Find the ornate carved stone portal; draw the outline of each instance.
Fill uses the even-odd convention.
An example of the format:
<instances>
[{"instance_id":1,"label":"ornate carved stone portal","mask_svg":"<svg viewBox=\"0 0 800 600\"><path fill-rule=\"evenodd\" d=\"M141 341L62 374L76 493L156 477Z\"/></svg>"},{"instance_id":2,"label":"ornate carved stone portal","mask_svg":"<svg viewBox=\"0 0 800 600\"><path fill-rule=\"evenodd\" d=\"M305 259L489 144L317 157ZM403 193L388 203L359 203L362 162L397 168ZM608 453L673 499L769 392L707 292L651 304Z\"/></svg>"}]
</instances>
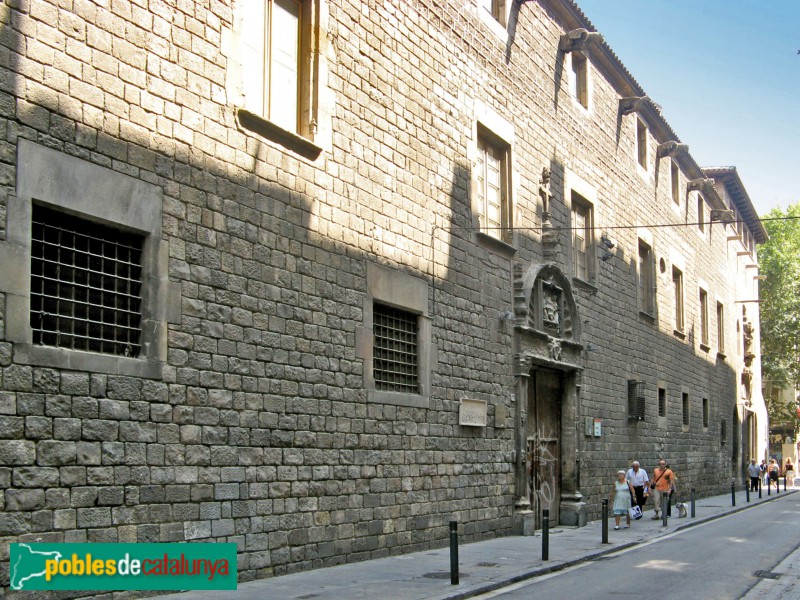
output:
<instances>
[{"instance_id":1,"label":"ornate carved stone portal","mask_svg":"<svg viewBox=\"0 0 800 600\"><path fill-rule=\"evenodd\" d=\"M580 340L580 322L569 279L552 262L527 266L515 265L514 334L513 338L516 382L516 449L517 529L519 533L531 533L540 526L542 510L548 509L553 522L565 525L585 525L587 518L587 509L579 489L578 473L579 445L577 421L583 359L583 347Z\"/></svg>"}]
</instances>

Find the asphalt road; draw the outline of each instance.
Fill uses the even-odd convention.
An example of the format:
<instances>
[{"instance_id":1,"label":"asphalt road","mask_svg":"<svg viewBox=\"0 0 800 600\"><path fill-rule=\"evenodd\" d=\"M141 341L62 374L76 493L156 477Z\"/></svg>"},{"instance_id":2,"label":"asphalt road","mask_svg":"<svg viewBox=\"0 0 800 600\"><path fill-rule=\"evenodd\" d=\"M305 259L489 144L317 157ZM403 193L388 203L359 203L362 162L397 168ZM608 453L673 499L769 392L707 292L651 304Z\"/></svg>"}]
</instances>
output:
<instances>
[{"instance_id":1,"label":"asphalt road","mask_svg":"<svg viewBox=\"0 0 800 600\"><path fill-rule=\"evenodd\" d=\"M770 572L800 545L800 496L793 494L783 499L774 501L654 540L646 544L553 574L534 579L478 597L485 600L496 598L504 600L540 598L549 600L566 599L574 600L631 599L641 600L663 598L710 600L732 600L740 598L761 580L757 571Z\"/></svg>"}]
</instances>

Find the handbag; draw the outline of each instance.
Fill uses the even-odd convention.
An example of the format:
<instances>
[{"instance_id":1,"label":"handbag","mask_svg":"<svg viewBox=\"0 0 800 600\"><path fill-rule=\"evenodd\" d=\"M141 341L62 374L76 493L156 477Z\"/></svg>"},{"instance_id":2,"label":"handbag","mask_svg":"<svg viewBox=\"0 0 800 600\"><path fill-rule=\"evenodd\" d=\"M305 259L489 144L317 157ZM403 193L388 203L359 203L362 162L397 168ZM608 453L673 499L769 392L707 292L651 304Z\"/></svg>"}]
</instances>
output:
<instances>
[{"instance_id":1,"label":"handbag","mask_svg":"<svg viewBox=\"0 0 800 600\"><path fill-rule=\"evenodd\" d=\"M643 515L642 516L642 511L640 507L638 506L634 506L629 509L629 511L630 517L634 519L635 520L641 519Z\"/></svg>"}]
</instances>

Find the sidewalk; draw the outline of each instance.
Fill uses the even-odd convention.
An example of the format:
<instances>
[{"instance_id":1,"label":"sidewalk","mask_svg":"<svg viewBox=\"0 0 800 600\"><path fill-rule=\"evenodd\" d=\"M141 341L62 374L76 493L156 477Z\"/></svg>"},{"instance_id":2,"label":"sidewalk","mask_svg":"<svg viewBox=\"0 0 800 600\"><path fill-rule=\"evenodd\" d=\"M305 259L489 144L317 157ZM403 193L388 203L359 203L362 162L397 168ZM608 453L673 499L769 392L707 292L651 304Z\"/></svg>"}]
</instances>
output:
<instances>
[{"instance_id":1,"label":"sidewalk","mask_svg":"<svg viewBox=\"0 0 800 600\"><path fill-rule=\"evenodd\" d=\"M736 507L731 507L731 493L696 500L696 517L677 518L675 509L667 527L662 527L662 521L651 520L652 510L647 511L643 519L634 522L630 529L615 531L613 518L609 520L609 544L601 544L601 521L594 521L581 528L559 526L551 528L549 539L549 561L542 561L542 539L540 530L532 537L511 536L459 546L460 585L450 585L450 548L444 548L355 563L242 583L236 591L197 591L166 595L158 598L172 600L218 600L221 594L227 599L250 600L269 598L308 600L372 599L378 597L386 597L387 589L391 589L391 598L399 600L454 600L468 598L517 582L601 557L619 550L766 502L784 497L797 491L792 489L767 497L765 489L761 501L757 493L751 494L751 502L747 504L744 490L736 493Z\"/></svg>"}]
</instances>

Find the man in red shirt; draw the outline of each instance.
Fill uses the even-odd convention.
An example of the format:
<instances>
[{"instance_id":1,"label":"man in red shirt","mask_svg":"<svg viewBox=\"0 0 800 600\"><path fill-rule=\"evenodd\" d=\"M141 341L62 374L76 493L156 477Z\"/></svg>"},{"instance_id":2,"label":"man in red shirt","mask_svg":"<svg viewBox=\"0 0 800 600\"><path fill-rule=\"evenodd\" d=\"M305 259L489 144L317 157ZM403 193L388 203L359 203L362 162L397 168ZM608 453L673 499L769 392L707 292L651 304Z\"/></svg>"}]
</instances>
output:
<instances>
[{"instance_id":1,"label":"man in red shirt","mask_svg":"<svg viewBox=\"0 0 800 600\"><path fill-rule=\"evenodd\" d=\"M674 473L667 464L665 459L661 458L659 462L659 466L654 471L652 481L650 485L653 497L655 514L651 519L656 520L661 518L661 507L664 494L671 495L675 487L675 477Z\"/></svg>"}]
</instances>

